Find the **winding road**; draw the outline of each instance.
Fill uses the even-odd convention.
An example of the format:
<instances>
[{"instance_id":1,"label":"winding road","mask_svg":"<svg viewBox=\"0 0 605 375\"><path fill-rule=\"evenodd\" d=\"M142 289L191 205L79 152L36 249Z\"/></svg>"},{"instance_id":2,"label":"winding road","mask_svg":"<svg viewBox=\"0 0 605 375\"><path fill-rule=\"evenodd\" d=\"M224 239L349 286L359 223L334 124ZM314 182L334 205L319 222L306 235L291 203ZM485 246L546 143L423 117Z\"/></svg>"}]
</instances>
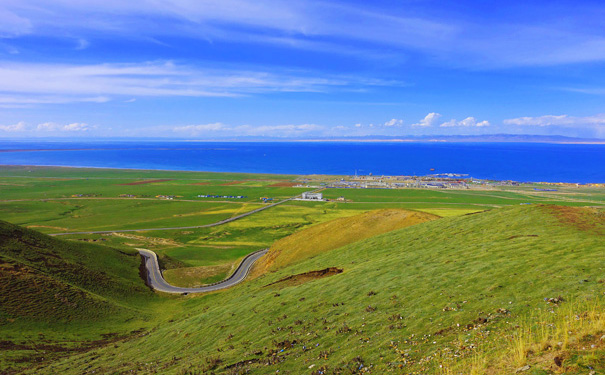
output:
<instances>
[{"instance_id":1,"label":"winding road","mask_svg":"<svg viewBox=\"0 0 605 375\"><path fill-rule=\"evenodd\" d=\"M257 260L268 252L268 249L263 249L247 255L242 261L234 273L229 277L217 283L196 288L185 288L172 286L166 282L161 273L158 261L157 256L154 252L147 249L139 249L138 250L140 254L145 260L145 266L147 270L147 278L148 284L154 289L161 292L177 294L200 293L215 291L231 287L243 281L249 272L252 266Z\"/></svg>"},{"instance_id":2,"label":"winding road","mask_svg":"<svg viewBox=\"0 0 605 375\"><path fill-rule=\"evenodd\" d=\"M177 294L202 293L215 291L231 287L243 281L256 261L268 252L268 248L257 251L246 256L242 261L234 273L228 278L216 283L196 288L186 288L173 286L166 282L162 275L156 253L147 249L138 248L139 253L145 261L145 265L147 272L147 283L153 289L161 292ZM191 229L212 227L228 223L292 200L301 196L299 195L293 197L229 218L214 223L196 226L178 227L139 229L113 230L76 232L49 234L53 236L83 234L100 234L115 233L134 232L158 230L172 230ZM323 188L312 191L315 192L323 190Z\"/></svg>"}]
</instances>

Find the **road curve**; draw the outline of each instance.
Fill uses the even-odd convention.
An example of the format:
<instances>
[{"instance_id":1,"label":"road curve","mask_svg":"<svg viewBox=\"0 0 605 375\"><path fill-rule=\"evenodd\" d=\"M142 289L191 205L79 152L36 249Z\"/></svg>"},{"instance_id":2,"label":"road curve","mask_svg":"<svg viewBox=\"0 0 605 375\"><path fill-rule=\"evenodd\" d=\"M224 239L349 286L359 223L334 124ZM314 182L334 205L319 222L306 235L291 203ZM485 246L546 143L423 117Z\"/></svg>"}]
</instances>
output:
<instances>
[{"instance_id":1,"label":"road curve","mask_svg":"<svg viewBox=\"0 0 605 375\"><path fill-rule=\"evenodd\" d=\"M166 282L161 273L156 255L152 250L138 248L138 251L145 261L145 266L147 270L147 278L148 284L154 289L161 292L177 294L200 293L215 291L231 287L243 281L249 272L252 266L257 260L268 252L268 249L263 249L250 254L246 256L232 275L226 279L217 283L212 284L196 288L185 288L172 286Z\"/></svg>"}]
</instances>

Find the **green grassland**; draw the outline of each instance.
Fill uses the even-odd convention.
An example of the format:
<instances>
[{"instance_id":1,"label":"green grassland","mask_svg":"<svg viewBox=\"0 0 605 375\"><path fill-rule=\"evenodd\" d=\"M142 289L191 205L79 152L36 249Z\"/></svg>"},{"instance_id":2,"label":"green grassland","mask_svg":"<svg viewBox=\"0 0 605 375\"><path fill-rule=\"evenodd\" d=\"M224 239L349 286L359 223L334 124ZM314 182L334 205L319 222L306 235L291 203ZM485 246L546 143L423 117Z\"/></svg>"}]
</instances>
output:
<instances>
[{"instance_id":1,"label":"green grassland","mask_svg":"<svg viewBox=\"0 0 605 375\"><path fill-rule=\"evenodd\" d=\"M261 204L254 203L187 202L179 201L124 199L118 200L100 199L96 200L88 199L69 200L6 202L0 202L0 212L5 220L18 224L38 229L42 232L49 233L106 230L171 227L182 226L197 226L213 223L261 207Z\"/></svg>"},{"instance_id":2,"label":"green grassland","mask_svg":"<svg viewBox=\"0 0 605 375\"><path fill-rule=\"evenodd\" d=\"M556 192L537 192L534 185L477 190L381 189L324 189L324 196L332 200L344 195L346 201L311 202L291 201L218 227L50 237L6 224L0 227L4 245L0 249L1 272L0 335L0 373L20 371L35 373L216 373L341 373L511 373L523 363L530 363L534 374L553 373L551 355L561 352L569 373L584 373L585 365L603 371L605 365L592 357L602 355L605 342L591 340L605 329L594 324L580 329L573 324L598 318L564 319L603 311L605 272L604 222L605 188L560 186ZM29 167L1 167L0 172L0 219L45 233L206 225L262 206L260 197L288 198L310 189L287 187L305 178L291 176L188 172ZM248 253L277 243L301 243L297 251L311 256L298 258L227 291L197 296L164 296L147 289L139 275L140 260L135 248L149 248L157 253L166 278L175 285L192 286L218 281L232 272L236 264ZM355 226L360 214L397 209L420 211L443 217L385 233L359 233ZM197 199L198 194L245 195L246 199ZM561 337L563 329L546 336L544 326L551 319L550 327L569 326L569 337ZM312 176L313 185L332 180L334 176ZM343 273L316 276L329 267L342 269ZM564 303L554 304L543 299L563 296ZM333 238L351 229L342 244ZM159 199L155 195L175 195L173 200ZM137 198L119 197L131 193Z\"/></svg>"},{"instance_id":3,"label":"green grassland","mask_svg":"<svg viewBox=\"0 0 605 375\"><path fill-rule=\"evenodd\" d=\"M152 198L158 195L172 195L182 199L214 202L218 199L196 197L201 194L226 195L245 195L246 199L219 199L235 202L259 202L260 197L285 198L296 195L305 190L304 188L278 187L271 187L271 185L292 181L297 176L275 175L259 175L224 173L108 170L101 169L22 167L1 167L0 172L0 187L3 200L75 198L79 195L97 198L117 198L121 195L133 195L144 198ZM32 172L26 172L31 168Z\"/></svg>"},{"instance_id":4,"label":"green grassland","mask_svg":"<svg viewBox=\"0 0 605 375\"><path fill-rule=\"evenodd\" d=\"M437 216L421 212L396 209L371 210L362 214L340 218L323 223L295 233L272 244L268 254L257 261L250 276L255 277L287 266L361 240L392 231L438 218Z\"/></svg>"},{"instance_id":5,"label":"green grassland","mask_svg":"<svg viewBox=\"0 0 605 375\"><path fill-rule=\"evenodd\" d=\"M466 373L478 363L482 366L478 373L512 373L521 361L516 361L512 350L527 327L538 327L549 317L558 316L572 307L593 306L592 312L603 312L603 292L605 219L602 211L548 206L515 206L472 215L439 219L383 234L333 250L257 278L225 292L177 299L187 314L175 315L173 322L158 327L143 338L134 338L87 353L78 354L31 369L32 373L80 373L93 370L98 373L120 373L132 370L139 373L189 374L194 373L245 373L317 374L318 370L330 374L377 373ZM595 326L597 331L578 337L571 330L565 343L551 342L540 351L524 351L522 360L532 365L533 374L548 374L551 363L539 362L552 351L562 354L566 373L585 373L588 365L600 372L605 370L605 363L599 360L605 353L605 346L597 341L605 326ZM342 273L293 285L279 280L326 267L339 267ZM559 298L563 302L550 302L544 298Z\"/></svg>"},{"instance_id":6,"label":"green grassland","mask_svg":"<svg viewBox=\"0 0 605 375\"><path fill-rule=\"evenodd\" d=\"M599 205L605 204L599 194L575 197L571 195L565 196L557 192L543 192L537 193L532 190L507 188L507 190L493 188L489 190L461 190L437 189L325 189L324 197L333 199L342 196L353 202L383 202L406 203L428 203L444 205L473 205L498 206L528 203L561 204L583 206L592 204ZM596 190L602 193L602 189Z\"/></svg>"},{"instance_id":7,"label":"green grassland","mask_svg":"<svg viewBox=\"0 0 605 375\"><path fill-rule=\"evenodd\" d=\"M308 189L282 186L307 181L316 185L338 179L336 176L298 176L195 172L124 170L48 167L1 167L0 172L0 214L2 219L46 233L198 226L213 223L262 206L261 197L270 197L277 200L294 196ZM158 252L162 266L166 269L180 269L169 273L189 272L188 267L213 267L218 273L208 273L208 268L199 270L204 276L198 282L211 282L226 275L228 269L245 254L269 246L275 241L310 225L377 209L390 209L397 208L422 211L444 217L462 215L499 207L524 203L543 203L586 206L602 204L605 189L564 187L555 192L535 192L532 186L494 188L489 190L375 189L324 189L324 195L331 200L344 195L346 202L312 202L294 201L222 227L147 232L128 235L78 235L65 238L96 242L123 249L148 248ZM199 194L242 195L246 199L222 198L196 198ZM174 199L169 200L157 198L158 195L172 195Z\"/></svg>"}]
</instances>

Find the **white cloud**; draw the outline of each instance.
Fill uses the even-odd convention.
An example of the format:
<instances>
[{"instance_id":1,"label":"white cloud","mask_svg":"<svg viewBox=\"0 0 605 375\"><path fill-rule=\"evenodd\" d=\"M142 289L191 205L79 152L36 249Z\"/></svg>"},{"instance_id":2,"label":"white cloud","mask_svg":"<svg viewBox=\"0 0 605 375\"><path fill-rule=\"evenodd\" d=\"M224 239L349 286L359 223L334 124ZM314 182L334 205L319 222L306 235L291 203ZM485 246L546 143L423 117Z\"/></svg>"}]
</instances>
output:
<instances>
[{"instance_id":1,"label":"white cloud","mask_svg":"<svg viewBox=\"0 0 605 375\"><path fill-rule=\"evenodd\" d=\"M357 128L361 128L362 126L362 124L360 123L356 123L354 126Z\"/></svg>"},{"instance_id":2,"label":"white cloud","mask_svg":"<svg viewBox=\"0 0 605 375\"><path fill-rule=\"evenodd\" d=\"M490 123L486 120L478 122L474 117L468 117L460 121L453 119L449 121L445 122L440 125L440 127L485 127L490 126Z\"/></svg>"},{"instance_id":3,"label":"white cloud","mask_svg":"<svg viewBox=\"0 0 605 375\"><path fill-rule=\"evenodd\" d=\"M417 123L411 125L414 127L430 127L434 125L438 120L441 116L441 114L433 112L428 114L421 120Z\"/></svg>"},{"instance_id":4,"label":"white cloud","mask_svg":"<svg viewBox=\"0 0 605 375\"><path fill-rule=\"evenodd\" d=\"M578 118L570 117L567 115L544 115L546 116L532 117L522 117L504 120L503 123L508 125L531 126L540 126L563 125L568 125L573 124L579 122L584 123L596 120L593 118Z\"/></svg>"},{"instance_id":5,"label":"white cloud","mask_svg":"<svg viewBox=\"0 0 605 375\"><path fill-rule=\"evenodd\" d=\"M0 125L0 131L9 132L18 132L25 131L26 129L26 124L23 122L19 122L19 123L11 125Z\"/></svg>"},{"instance_id":6,"label":"white cloud","mask_svg":"<svg viewBox=\"0 0 605 375\"><path fill-rule=\"evenodd\" d=\"M403 120L394 118L384 123L384 126L387 127L402 126L403 124Z\"/></svg>"},{"instance_id":7,"label":"white cloud","mask_svg":"<svg viewBox=\"0 0 605 375\"><path fill-rule=\"evenodd\" d=\"M543 127L556 128L575 129L580 131L579 136L588 136L605 137L605 113L590 116L580 117L565 115L548 115L533 117L522 117L503 120L504 125L513 125L525 127L536 127L545 128Z\"/></svg>"},{"instance_id":8,"label":"white cloud","mask_svg":"<svg viewBox=\"0 0 605 375\"><path fill-rule=\"evenodd\" d=\"M42 123L37 126L36 129L39 132L87 132L96 129L96 126L91 126L85 123L74 123L63 125L52 122L45 122L47 123Z\"/></svg>"},{"instance_id":9,"label":"white cloud","mask_svg":"<svg viewBox=\"0 0 605 375\"><path fill-rule=\"evenodd\" d=\"M213 123L209 124L195 125L177 126L173 128L173 132L183 132L193 134L197 134L205 132L213 132L220 131L231 130L231 128L221 123Z\"/></svg>"}]
</instances>

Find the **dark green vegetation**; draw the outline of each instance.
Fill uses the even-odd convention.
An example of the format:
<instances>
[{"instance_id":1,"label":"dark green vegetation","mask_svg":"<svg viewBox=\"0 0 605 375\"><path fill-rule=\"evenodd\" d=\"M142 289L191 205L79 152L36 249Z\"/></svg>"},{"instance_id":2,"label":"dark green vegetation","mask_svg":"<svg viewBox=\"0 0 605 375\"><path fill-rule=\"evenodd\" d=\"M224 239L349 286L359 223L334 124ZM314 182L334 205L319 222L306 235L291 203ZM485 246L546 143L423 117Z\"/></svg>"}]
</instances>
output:
<instances>
[{"instance_id":1,"label":"dark green vegetation","mask_svg":"<svg viewBox=\"0 0 605 375\"><path fill-rule=\"evenodd\" d=\"M92 244L63 241L43 235L37 232L0 221L0 259L2 263L2 303L0 307L3 317L14 319L25 317L52 321L61 320L70 321L76 319L95 319L120 312L124 308L118 304L125 299L150 295L148 289L140 283L138 275L130 272L140 264L140 260L136 252L122 252L106 247Z\"/></svg>"},{"instance_id":2,"label":"dark green vegetation","mask_svg":"<svg viewBox=\"0 0 605 375\"><path fill-rule=\"evenodd\" d=\"M158 298L141 281L138 271L141 261L135 251L126 252L98 245L59 240L0 220L0 328L3 332L1 344L3 350L12 350L8 358L0 357L0 369L6 366L5 361L10 358L19 361L27 359L25 363L38 360L41 356L49 359L91 346L106 344L110 336L124 337L138 333L150 317L148 308L152 308Z\"/></svg>"},{"instance_id":3,"label":"dark green vegetation","mask_svg":"<svg viewBox=\"0 0 605 375\"><path fill-rule=\"evenodd\" d=\"M591 367L604 372L604 325L605 215L602 208L580 208L564 206L603 206L603 188L562 188L557 192L533 192L532 186L486 190L323 190L326 197L346 196L347 202L289 202L220 227L96 235L74 235L54 238L3 223L1 248L0 371L35 373L152 373L185 374L209 373L304 374L397 373L508 374L529 363L531 374L586 373ZM123 171L20 167L0 170L0 211L2 219L48 233L70 230L145 228L152 226L200 225L258 207L262 196L285 198L310 189L285 187L294 184L297 177L151 171ZM197 296L162 296L149 291L139 277L138 246L155 250L171 279L184 284L212 282L228 274L238 258L296 232L289 240L313 235L312 246L319 232L312 226L380 208L411 208L447 217L355 241L351 244L290 262L283 267L223 292ZM247 191L248 201L229 200L205 201L194 195L224 192ZM156 194L177 195L173 201L141 196ZM133 194L139 198L124 198L119 194ZM144 184L122 185L144 179ZM520 203L556 203L560 206Z\"/></svg>"}]
</instances>

